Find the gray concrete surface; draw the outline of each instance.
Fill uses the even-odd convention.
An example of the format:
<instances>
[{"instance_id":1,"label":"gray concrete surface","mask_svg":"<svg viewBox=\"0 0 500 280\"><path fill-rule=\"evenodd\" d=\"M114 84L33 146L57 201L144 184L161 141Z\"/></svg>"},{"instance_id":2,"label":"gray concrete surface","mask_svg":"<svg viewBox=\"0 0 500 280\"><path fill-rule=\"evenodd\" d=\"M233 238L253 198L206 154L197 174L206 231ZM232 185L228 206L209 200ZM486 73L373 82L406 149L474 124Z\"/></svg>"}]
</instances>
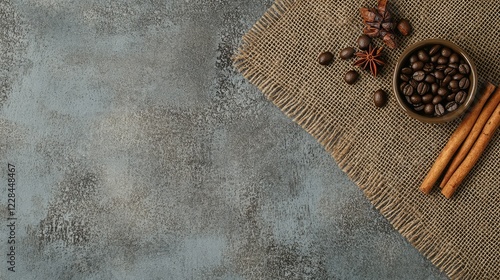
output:
<instances>
[{"instance_id":1,"label":"gray concrete surface","mask_svg":"<svg viewBox=\"0 0 500 280\"><path fill-rule=\"evenodd\" d=\"M8 270L11 232L7 225L0 229L1 279L445 279L444 275L405 241L370 204L315 140L285 116L232 68L230 58L244 34L271 4L271 0L100 1L40 0L0 0L0 109L2 180L0 217L4 226L15 217L15 273ZM16 165L15 211L8 211L8 163Z\"/></svg>"}]
</instances>

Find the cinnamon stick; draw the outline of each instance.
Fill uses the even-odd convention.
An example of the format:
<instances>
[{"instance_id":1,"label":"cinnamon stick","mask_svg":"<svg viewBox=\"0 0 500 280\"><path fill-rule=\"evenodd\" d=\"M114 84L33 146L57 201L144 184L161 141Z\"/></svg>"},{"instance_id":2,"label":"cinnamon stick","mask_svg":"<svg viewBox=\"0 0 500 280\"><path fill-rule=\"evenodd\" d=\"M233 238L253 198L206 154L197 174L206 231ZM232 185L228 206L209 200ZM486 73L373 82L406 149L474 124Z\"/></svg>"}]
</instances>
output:
<instances>
[{"instance_id":1,"label":"cinnamon stick","mask_svg":"<svg viewBox=\"0 0 500 280\"><path fill-rule=\"evenodd\" d=\"M457 169L453 174L447 183L444 187L441 192L446 198L450 198L458 187L462 182L477 162L488 145L488 144L494 135L497 129L500 125L500 105L497 105L495 110L484 127L480 135L466 157Z\"/></svg>"},{"instance_id":2,"label":"cinnamon stick","mask_svg":"<svg viewBox=\"0 0 500 280\"><path fill-rule=\"evenodd\" d=\"M450 137L447 143L437 158L421 185L419 190L428 195L439 178L454 154L468 135L479 115L484 105L495 89L495 86L490 83L487 83L477 103L468 114L464 118L453 134Z\"/></svg>"},{"instance_id":3,"label":"cinnamon stick","mask_svg":"<svg viewBox=\"0 0 500 280\"><path fill-rule=\"evenodd\" d=\"M448 167L446 172L441 182L440 187L443 188L446 184L452 175L467 155L470 150L479 136L483 128L497 106L500 102L500 88L499 86L489 99L484 107L472 129L456 154Z\"/></svg>"}]
</instances>

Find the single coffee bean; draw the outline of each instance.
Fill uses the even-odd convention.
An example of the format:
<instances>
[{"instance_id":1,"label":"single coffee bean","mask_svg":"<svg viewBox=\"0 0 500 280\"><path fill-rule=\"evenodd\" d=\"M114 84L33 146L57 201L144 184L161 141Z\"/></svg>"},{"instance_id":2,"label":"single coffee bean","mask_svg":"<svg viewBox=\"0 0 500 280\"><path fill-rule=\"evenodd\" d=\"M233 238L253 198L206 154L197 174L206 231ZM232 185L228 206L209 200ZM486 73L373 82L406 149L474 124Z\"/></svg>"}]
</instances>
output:
<instances>
[{"instance_id":1,"label":"single coffee bean","mask_svg":"<svg viewBox=\"0 0 500 280\"><path fill-rule=\"evenodd\" d=\"M460 60L460 56L456 53L452 53L454 54L451 54L449 58L449 62L453 64L456 63L458 63Z\"/></svg>"},{"instance_id":2,"label":"single coffee bean","mask_svg":"<svg viewBox=\"0 0 500 280\"><path fill-rule=\"evenodd\" d=\"M409 83L406 82L402 82L399 86L400 91L403 91L404 87Z\"/></svg>"},{"instance_id":3,"label":"single coffee bean","mask_svg":"<svg viewBox=\"0 0 500 280\"><path fill-rule=\"evenodd\" d=\"M434 106L435 112L437 116L441 116L445 114L445 109L443 105L439 103Z\"/></svg>"},{"instance_id":4,"label":"single coffee bean","mask_svg":"<svg viewBox=\"0 0 500 280\"><path fill-rule=\"evenodd\" d=\"M441 45L434 45L429 51L429 55L433 56L434 55L438 53L441 48Z\"/></svg>"},{"instance_id":5,"label":"single coffee bean","mask_svg":"<svg viewBox=\"0 0 500 280\"><path fill-rule=\"evenodd\" d=\"M400 33L404 36L408 36L411 32L411 26L408 20L406 19L401 19L397 25L397 28Z\"/></svg>"},{"instance_id":6,"label":"single coffee bean","mask_svg":"<svg viewBox=\"0 0 500 280\"><path fill-rule=\"evenodd\" d=\"M426 94L429 90L429 86L428 84L424 82L420 82L417 87L417 90L418 94L422 95Z\"/></svg>"},{"instance_id":7,"label":"single coffee bean","mask_svg":"<svg viewBox=\"0 0 500 280\"><path fill-rule=\"evenodd\" d=\"M354 70L349 70L345 75L344 79L346 83L351 85L355 83L357 81L359 74Z\"/></svg>"},{"instance_id":8,"label":"single coffee bean","mask_svg":"<svg viewBox=\"0 0 500 280\"><path fill-rule=\"evenodd\" d=\"M407 82L410 80L409 76L404 74L401 74L400 76L400 80Z\"/></svg>"},{"instance_id":9,"label":"single coffee bean","mask_svg":"<svg viewBox=\"0 0 500 280\"><path fill-rule=\"evenodd\" d=\"M443 70L447 68L448 66L445 64L438 64L440 65L436 65L435 68L437 70Z\"/></svg>"},{"instance_id":10,"label":"single coffee bean","mask_svg":"<svg viewBox=\"0 0 500 280\"><path fill-rule=\"evenodd\" d=\"M429 56L424 50L420 50L419 52L418 50L417 57L418 57L420 61L425 62L429 61Z\"/></svg>"},{"instance_id":11,"label":"single coffee bean","mask_svg":"<svg viewBox=\"0 0 500 280\"><path fill-rule=\"evenodd\" d=\"M422 101L422 99L420 95L419 95L413 94L415 95L410 96L411 103L415 105L416 104L420 104Z\"/></svg>"},{"instance_id":12,"label":"single coffee bean","mask_svg":"<svg viewBox=\"0 0 500 280\"><path fill-rule=\"evenodd\" d=\"M430 94L424 94L426 95L422 96L422 102L425 104L431 103L434 97L434 95L429 93Z\"/></svg>"},{"instance_id":13,"label":"single coffee bean","mask_svg":"<svg viewBox=\"0 0 500 280\"><path fill-rule=\"evenodd\" d=\"M418 82L416 80L412 79L409 81L409 84L415 89L417 88L418 84Z\"/></svg>"},{"instance_id":14,"label":"single coffee bean","mask_svg":"<svg viewBox=\"0 0 500 280\"><path fill-rule=\"evenodd\" d=\"M449 112L456 110L458 108L458 104L454 101L452 101L448 102L445 106L446 110Z\"/></svg>"},{"instance_id":15,"label":"single coffee bean","mask_svg":"<svg viewBox=\"0 0 500 280\"><path fill-rule=\"evenodd\" d=\"M412 64L411 66L414 71L418 71L423 69L424 65L425 65L424 62L420 61L417 61L413 63Z\"/></svg>"},{"instance_id":16,"label":"single coffee bean","mask_svg":"<svg viewBox=\"0 0 500 280\"><path fill-rule=\"evenodd\" d=\"M410 96L414 93L415 89L409 84L408 84L404 87L403 92L403 94L406 96Z\"/></svg>"},{"instance_id":17,"label":"single coffee bean","mask_svg":"<svg viewBox=\"0 0 500 280\"><path fill-rule=\"evenodd\" d=\"M342 59L346 60L352 58L355 52L355 49L351 47L347 47L343 49L342 49L339 55L341 59Z\"/></svg>"},{"instance_id":18,"label":"single coffee bean","mask_svg":"<svg viewBox=\"0 0 500 280\"><path fill-rule=\"evenodd\" d=\"M333 54L330 52L324 52L319 55L318 60L319 64L323 65L327 65L331 63L333 60Z\"/></svg>"},{"instance_id":19,"label":"single coffee bean","mask_svg":"<svg viewBox=\"0 0 500 280\"><path fill-rule=\"evenodd\" d=\"M430 60L432 63L436 63L440 56L441 56L440 54L436 54L432 56Z\"/></svg>"},{"instance_id":20,"label":"single coffee bean","mask_svg":"<svg viewBox=\"0 0 500 280\"><path fill-rule=\"evenodd\" d=\"M409 60L410 64L412 64L417 61L418 61L418 58L416 54L412 54L414 55L411 55Z\"/></svg>"},{"instance_id":21,"label":"single coffee bean","mask_svg":"<svg viewBox=\"0 0 500 280\"><path fill-rule=\"evenodd\" d=\"M459 81L459 86L461 89L465 89L469 88L470 84L469 78L465 77L463 78Z\"/></svg>"},{"instance_id":22,"label":"single coffee bean","mask_svg":"<svg viewBox=\"0 0 500 280\"><path fill-rule=\"evenodd\" d=\"M401 71L403 74L410 75L414 72L413 71L411 68L407 67L403 68L402 67Z\"/></svg>"},{"instance_id":23,"label":"single coffee bean","mask_svg":"<svg viewBox=\"0 0 500 280\"><path fill-rule=\"evenodd\" d=\"M456 93L453 93L448 95L447 94L446 99L448 101L454 101L455 99Z\"/></svg>"},{"instance_id":24,"label":"single coffee bean","mask_svg":"<svg viewBox=\"0 0 500 280\"><path fill-rule=\"evenodd\" d=\"M433 94L437 94L439 88L440 88L438 84L437 83L433 83L432 85L431 83L431 91Z\"/></svg>"},{"instance_id":25,"label":"single coffee bean","mask_svg":"<svg viewBox=\"0 0 500 280\"><path fill-rule=\"evenodd\" d=\"M433 115L435 111L435 106L431 104L426 104L424 108L424 113L428 115Z\"/></svg>"},{"instance_id":26,"label":"single coffee bean","mask_svg":"<svg viewBox=\"0 0 500 280\"><path fill-rule=\"evenodd\" d=\"M459 68L459 72L465 75L470 73L470 66L467 64L460 64L458 70Z\"/></svg>"},{"instance_id":27,"label":"single coffee bean","mask_svg":"<svg viewBox=\"0 0 500 280\"><path fill-rule=\"evenodd\" d=\"M449 87L452 89L457 89L459 86L459 82L457 80L453 80L449 82Z\"/></svg>"},{"instance_id":28,"label":"single coffee bean","mask_svg":"<svg viewBox=\"0 0 500 280\"><path fill-rule=\"evenodd\" d=\"M419 82L424 80L425 76L425 72L420 70L421 71L418 71L414 72L413 77L413 79Z\"/></svg>"},{"instance_id":29,"label":"single coffee bean","mask_svg":"<svg viewBox=\"0 0 500 280\"><path fill-rule=\"evenodd\" d=\"M448 67L444 70L444 74L446 75L450 75L452 76L457 73L456 69L449 67Z\"/></svg>"},{"instance_id":30,"label":"single coffee bean","mask_svg":"<svg viewBox=\"0 0 500 280\"><path fill-rule=\"evenodd\" d=\"M358 38L357 43L358 45L361 50L365 50L369 48L369 46L371 43L371 38L369 36L365 35L362 35Z\"/></svg>"},{"instance_id":31,"label":"single coffee bean","mask_svg":"<svg viewBox=\"0 0 500 280\"><path fill-rule=\"evenodd\" d=\"M387 96L386 92L380 89L376 91L375 92L373 96L374 103L376 107L382 107L386 104L387 100Z\"/></svg>"},{"instance_id":32,"label":"single coffee bean","mask_svg":"<svg viewBox=\"0 0 500 280\"><path fill-rule=\"evenodd\" d=\"M458 73L456 74L452 77L454 80L461 80L464 76L464 75L460 73Z\"/></svg>"},{"instance_id":33,"label":"single coffee bean","mask_svg":"<svg viewBox=\"0 0 500 280\"><path fill-rule=\"evenodd\" d=\"M442 57L439 57L436 63L439 64L447 64L448 62L448 58L444 56L440 56Z\"/></svg>"},{"instance_id":34,"label":"single coffee bean","mask_svg":"<svg viewBox=\"0 0 500 280\"><path fill-rule=\"evenodd\" d=\"M438 89L437 94L444 97L445 96L448 94L448 90L445 88L442 87Z\"/></svg>"},{"instance_id":35,"label":"single coffee bean","mask_svg":"<svg viewBox=\"0 0 500 280\"><path fill-rule=\"evenodd\" d=\"M441 55L448 58L449 57L451 56L452 52L449 48L445 47L441 49Z\"/></svg>"},{"instance_id":36,"label":"single coffee bean","mask_svg":"<svg viewBox=\"0 0 500 280\"><path fill-rule=\"evenodd\" d=\"M437 104L441 103L441 102L443 98L441 96L437 95L435 95L432 100L432 104L436 105Z\"/></svg>"},{"instance_id":37,"label":"single coffee bean","mask_svg":"<svg viewBox=\"0 0 500 280\"><path fill-rule=\"evenodd\" d=\"M442 80L442 85L448 85L451 80L452 82L452 76L448 75Z\"/></svg>"},{"instance_id":38,"label":"single coffee bean","mask_svg":"<svg viewBox=\"0 0 500 280\"><path fill-rule=\"evenodd\" d=\"M445 75L443 71L438 70L434 72L434 74L435 78L440 80L444 79Z\"/></svg>"},{"instance_id":39,"label":"single coffee bean","mask_svg":"<svg viewBox=\"0 0 500 280\"><path fill-rule=\"evenodd\" d=\"M425 64L423 68L424 71L428 73L433 71L434 69L434 65L431 63L425 63Z\"/></svg>"},{"instance_id":40,"label":"single coffee bean","mask_svg":"<svg viewBox=\"0 0 500 280\"><path fill-rule=\"evenodd\" d=\"M436 81L435 77L429 74L425 77L424 81L430 84L434 83Z\"/></svg>"},{"instance_id":41,"label":"single coffee bean","mask_svg":"<svg viewBox=\"0 0 500 280\"><path fill-rule=\"evenodd\" d=\"M425 104L416 104L418 105L414 105L414 110L416 111L420 111L424 110L425 106Z\"/></svg>"},{"instance_id":42,"label":"single coffee bean","mask_svg":"<svg viewBox=\"0 0 500 280\"><path fill-rule=\"evenodd\" d=\"M460 92L456 93L455 97L455 101L460 104L463 104L465 102L466 98L467 95L465 91L458 91Z\"/></svg>"},{"instance_id":43,"label":"single coffee bean","mask_svg":"<svg viewBox=\"0 0 500 280\"><path fill-rule=\"evenodd\" d=\"M448 66L449 67L456 69L458 69L459 64L457 63L449 63Z\"/></svg>"}]
</instances>

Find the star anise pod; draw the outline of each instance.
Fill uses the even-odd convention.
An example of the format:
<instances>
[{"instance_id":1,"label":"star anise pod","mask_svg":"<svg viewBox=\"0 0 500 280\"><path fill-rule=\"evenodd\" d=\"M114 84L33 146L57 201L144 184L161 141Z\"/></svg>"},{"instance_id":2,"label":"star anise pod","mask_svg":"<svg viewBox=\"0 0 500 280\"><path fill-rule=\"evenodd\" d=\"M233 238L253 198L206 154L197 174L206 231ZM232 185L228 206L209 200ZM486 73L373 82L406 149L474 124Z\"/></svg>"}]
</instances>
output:
<instances>
[{"instance_id":1,"label":"star anise pod","mask_svg":"<svg viewBox=\"0 0 500 280\"><path fill-rule=\"evenodd\" d=\"M394 30L395 24L392 19L391 15L387 8L388 0L378 0L378 5L376 9L364 7L360 9L360 13L362 18L365 25L363 33L371 37L381 37L386 45L393 49L397 47L396 39L394 34Z\"/></svg>"},{"instance_id":2,"label":"star anise pod","mask_svg":"<svg viewBox=\"0 0 500 280\"><path fill-rule=\"evenodd\" d=\"M354 64L354 66L358 66L363 68L363 69L367 70L369 69L373 76L377 77L378 69L385 64L385 60L383 59L382 54L383 47L376 48L370 45L368 50L360 51L355 54L358 59Z\"/></svg>"}]
</instances>

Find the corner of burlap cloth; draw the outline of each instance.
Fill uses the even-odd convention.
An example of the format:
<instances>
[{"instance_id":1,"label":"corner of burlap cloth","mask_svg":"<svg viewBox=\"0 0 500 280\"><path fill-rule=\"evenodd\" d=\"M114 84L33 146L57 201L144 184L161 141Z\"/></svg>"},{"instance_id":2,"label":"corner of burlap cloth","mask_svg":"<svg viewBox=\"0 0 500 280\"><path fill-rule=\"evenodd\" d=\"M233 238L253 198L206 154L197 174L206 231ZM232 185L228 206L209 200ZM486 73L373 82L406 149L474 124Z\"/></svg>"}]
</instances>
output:
<instances>
[{"instance_id":1,"label":"corner of burlap cloth","mask_svg":"<svg viewBox=\"0 0 500 280\"><path fill-rule=\"evenodd\" d=\"M451 278L482 279L500 279L500 197L498 176L500 168L500 136L498 132L471 173L451 200L446 200L437 190L426 196L417 189L426 173L460 120L445 124L425 124L412 119L399 109L391 89L391 74L398 57L407 46L422 39L441 38L455 42L471 55L477 67L481 85L488 81L498 85L500 58L497 47L500 43L500 25L496 23L500 10L498 1L478 1L473 4L465 0L439 1L391 1L389 5L395 18L408 18L414 30L410 36L399 39L400 47L395 50L385 49L385 55L388 63L379 77L375 78L368 73L356 68L361 77L355 85L347 85L343 80L344 73L354 68L351 61L337 59L328 67L317 64L318 53L330 50L334 55L347 46L355 46L362 29L359 7L374 7L377 1L277 0L273 5L243 38L241 47L233 58L235 67L271 101L321 143L353 181L363 190L366 196L404 237ZM380 88L391 94L387 105L381 109L373 106L372 93ZM376 45L382 46L381 40L375 40Z\"/></svg>"}]
</instances>

